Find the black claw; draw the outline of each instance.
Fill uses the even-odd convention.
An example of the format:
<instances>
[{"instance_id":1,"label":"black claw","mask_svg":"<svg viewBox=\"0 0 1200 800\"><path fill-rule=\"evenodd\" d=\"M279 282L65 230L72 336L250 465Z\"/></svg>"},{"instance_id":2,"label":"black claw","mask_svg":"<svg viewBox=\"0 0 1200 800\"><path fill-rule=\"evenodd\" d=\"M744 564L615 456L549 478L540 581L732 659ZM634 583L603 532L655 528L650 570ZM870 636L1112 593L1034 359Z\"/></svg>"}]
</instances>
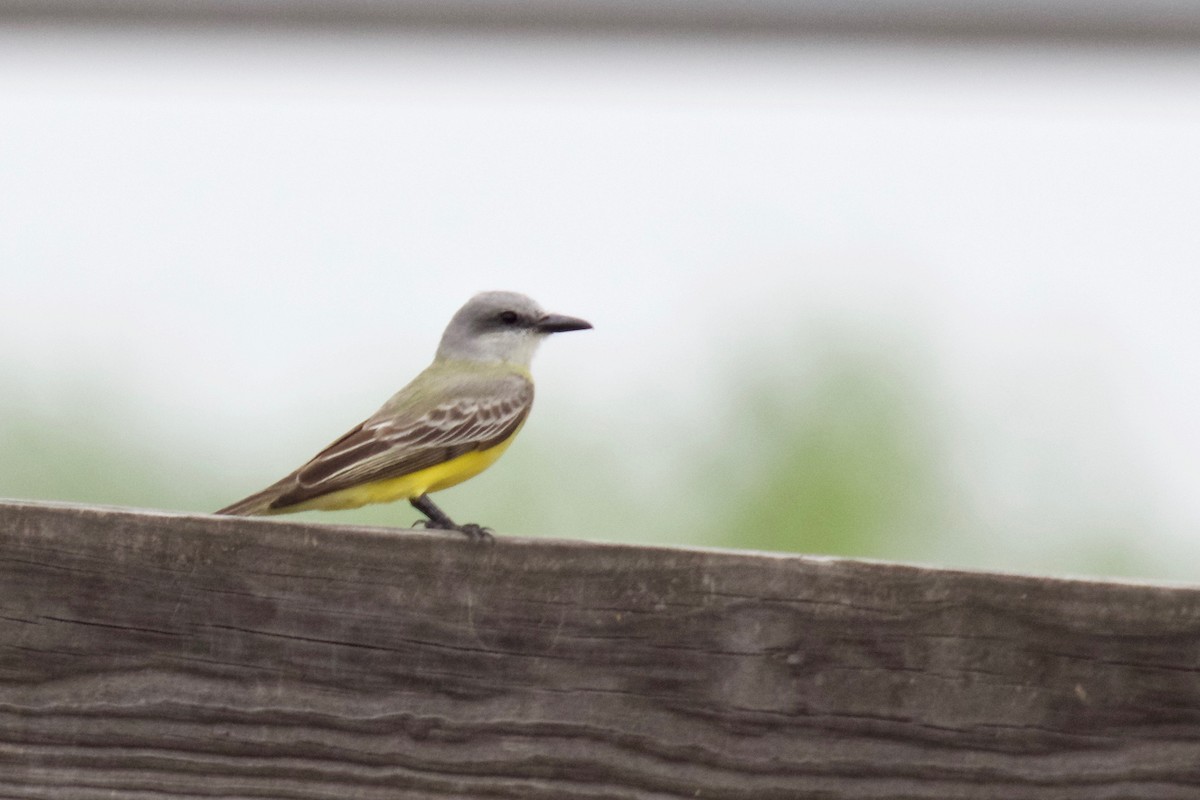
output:
<instances>
[{"instance_id":1,"label":"black claw","mask_svg":"<svg viewBox=\"0 0 1200 800\"><path fill-rule=\"evenodd\" d=\"M492 529L472 523L458 526L457 530L467 536L471 541L478 542L489 542L494 540Z\"/></svg>"},{"instance_id":2,"label":"black claw","mask_svg":"<svg viewBox=\"0 0 1200 800\"><path fill-rule=\"evenodd\" d=\"M432 530L448 530L457 531L465 535L473 541L489 541L493 539L491 529L473 523L464 525L459 525L455 523L424 494L410 500L411 505L429 518L415 522L413 527L422 527Z\"/></svg>"},{"instance_id":3,"label":"black claw","mask_svg":"<svg viewBox=\"0 0 1200 800\"><path fill-rule=\"evenodd\" d=\"M458 525L453 523L443 524L436 520L419 519L412 523L413 528L423 528L427 530L455 531L463 534L473 541L489 541L494 539L493 529L472 523Z\"/></svg>"}]
</instances>

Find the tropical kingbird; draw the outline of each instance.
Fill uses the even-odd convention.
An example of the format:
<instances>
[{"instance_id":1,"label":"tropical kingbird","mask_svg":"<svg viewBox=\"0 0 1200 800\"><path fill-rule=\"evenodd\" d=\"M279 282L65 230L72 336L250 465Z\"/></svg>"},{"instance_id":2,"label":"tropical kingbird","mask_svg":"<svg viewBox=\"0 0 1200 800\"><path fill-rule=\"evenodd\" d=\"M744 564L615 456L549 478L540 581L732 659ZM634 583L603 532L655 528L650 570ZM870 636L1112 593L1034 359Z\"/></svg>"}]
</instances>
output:
<instances>
[{"instance_id":1,"label":"tropical kingbird","mask_svg":"<svg viewBox=\"0 0 1200 800\"><path fill-rule=\"evenodd\" d=\"M538 344L547 334L592 328L582 319L544 312L531 298L512 292L484 292L473 297L452 318L443 335L432 363L364 422L343 435L294 472L260 492L215 513L233 515L269 515L313 509L334 510L405 499L428 518L425 527L459 531L473 538L487 537L487 529L477 524L456 525L427 495L476 476L498 459L517 434L530 412L534 394L530 365Z\"/></svg>"}]
</instances>

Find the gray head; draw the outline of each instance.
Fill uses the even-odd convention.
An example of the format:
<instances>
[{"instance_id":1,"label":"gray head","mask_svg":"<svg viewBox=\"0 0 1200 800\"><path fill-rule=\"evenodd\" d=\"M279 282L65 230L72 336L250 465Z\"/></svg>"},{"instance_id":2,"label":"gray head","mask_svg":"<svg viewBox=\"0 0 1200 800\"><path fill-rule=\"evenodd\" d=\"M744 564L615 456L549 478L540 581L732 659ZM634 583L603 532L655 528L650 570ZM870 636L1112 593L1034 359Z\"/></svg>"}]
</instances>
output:
<instances>
[{"instance_id":1,"label":"gray head","mask_svg":"<svg viewBox=\"0 0 1200 800\"><path fill-rule=\"evenodd\" d=\"M437 359L507 362L528 368L538 344L548 334L592 328L591 324L581 319L546 312L529 297L513 292L493 291L477 294L456 313L445 330L437 352Z\"/></svg>"}]
</instances>

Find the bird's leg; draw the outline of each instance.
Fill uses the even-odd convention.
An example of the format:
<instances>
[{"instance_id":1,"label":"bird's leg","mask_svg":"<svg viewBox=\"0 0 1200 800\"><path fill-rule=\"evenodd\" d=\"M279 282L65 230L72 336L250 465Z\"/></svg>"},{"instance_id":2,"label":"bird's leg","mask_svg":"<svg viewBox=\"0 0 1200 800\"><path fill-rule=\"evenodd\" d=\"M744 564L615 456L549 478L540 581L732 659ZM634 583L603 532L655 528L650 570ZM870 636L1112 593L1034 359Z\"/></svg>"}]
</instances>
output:
<instances>
[{"instance_id":1,"label":"bird's leg","mask_svg":"<svg viewBox=\"0 0 1200 800\"><path fill-rule=\"evenodd\" d=\"M428 521L422 520L416 524L423 524L425 528L443 530L453 530L464 534L473 540L483 540L493 538L490 529L473 523L461 525L455 523L424 493L418 497L410 499L412 506L428 517Z\"/></svg>"}]
</instances>

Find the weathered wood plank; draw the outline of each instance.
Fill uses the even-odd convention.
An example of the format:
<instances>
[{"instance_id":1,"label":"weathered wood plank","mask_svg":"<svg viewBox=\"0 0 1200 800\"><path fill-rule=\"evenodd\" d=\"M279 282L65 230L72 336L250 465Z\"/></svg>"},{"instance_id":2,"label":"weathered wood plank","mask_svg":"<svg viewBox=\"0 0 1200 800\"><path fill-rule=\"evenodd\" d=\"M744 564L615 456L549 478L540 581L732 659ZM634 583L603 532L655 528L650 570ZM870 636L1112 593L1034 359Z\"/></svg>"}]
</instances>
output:
<instances>
[{"instance_id":1,"label":"weathered wood plank","mask_svg":"<svg viewBox=\"0 0 1200 800\"><path fill-rule=\"evenodd\" d=\"M559 0L506 0L502 3L473 0L315 0L284 2L277 0L187 0L3 0L0 4L0 22L60 23L127 28L149 24L176 29L189 26L235 26L239 28L332 31L401 31L428 33L442 30L499 34L558 35L566 37L619 35L720 37L744 41L757 39L850 39L860 43L880 40L928 42L1030 40L1154 46L1194 44L1200 36L1200 16L1192 3L1169 0L1138 0L1135 13L1121 4L1092 2L1024 3L982 3L977 0L940 0L934 14L927 0L858 0L852 3L818 0L799 2L692 0L686 3L667 0Z\"/></svg>"},{"instance_id":2,"label":"weathered wood plank","mask_svg":"<svg viewBox=\"0 0 1200 800\"><path fill-rule=\"evenodd\" d=\"M0 797L66 800L116 797L331 798L723 798L757 800L804 798L1194 798L1200 796L1200 590L966 573L853 561L499 538L491 547L435 534L16 503L0 505Z\"/></svg>"}]
</instances>

